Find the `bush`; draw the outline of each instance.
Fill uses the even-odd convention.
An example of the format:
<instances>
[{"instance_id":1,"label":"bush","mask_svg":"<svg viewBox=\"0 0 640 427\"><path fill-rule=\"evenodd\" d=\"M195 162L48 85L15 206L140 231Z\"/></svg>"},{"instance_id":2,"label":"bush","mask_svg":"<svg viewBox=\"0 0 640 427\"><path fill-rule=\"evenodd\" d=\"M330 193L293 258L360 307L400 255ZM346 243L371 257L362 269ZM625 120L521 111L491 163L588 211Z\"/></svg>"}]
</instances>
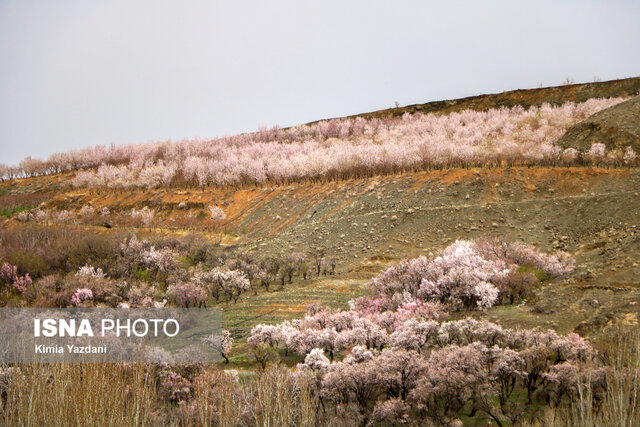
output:
<instances>
[{"instance_id":1,"label":"bush","mask_svg":"<svg viewBox=\"0 0 640 427\"><path fill-rule=\"evenodd\" d=\"M202 240L191 237L185 244L186 259L190 267L191 266L195 266L201 263L211 267L218 266L223 263L225 258L224 250L219 243Z\"/></svg>"},{"instance_id":2,"label":"bush","mask_svg":"<svg viewBox=\"0 0 640 427\"><path fill-rule=\"evenodd\" d=\"M115 282L107 278L91 277L89 278L73 274L66 277L63 283L63 291L66 301L66 295L70 293L69 300L78 289L87 289L91 291L92 295L92 300L98 303L105 303L113 307L114 307L123 299L118 295L119 289Z\"/></svg>"},{"instance_id":3,"label":"bush","mask_svg":"<svg viewBox=\"0 0 640 427\"><path fill-rule=\"evenodd\" d=\"M108 273L112 270L114 270L118 248L116 241L111 237L98 234L89 234L79 240L77 244L69 251L66 261L66 271L76 271L81 267L88 264L101 269Z\"/></svg>"},{"instance_id":4,"label":"bush","mask_svg":"<svg viewBox=\"0 0 640 427\"><path fill-rule=\"evenodd\" d=\"M35 252L31 252L23 250L14 250L8 254L7 258L10 263L17 266L19 275L24 275L28 273L32 278L36 278L41 277L49 272L49 267L47 263L41 255Z\"/></svg>"},{"instance_id":5,"label":"bush","mask_svg":"<svg viewBox=\"0 0 640 427\"><path fill-rule=\"evenodd\" d=\"M70 290L64 290L56 294L54 299L55 303L55 306L59 308L64 308L68 307L71 303L71 299L75 291L76 290L72 290L68 289Z\"/></svg>"}]
</instances>

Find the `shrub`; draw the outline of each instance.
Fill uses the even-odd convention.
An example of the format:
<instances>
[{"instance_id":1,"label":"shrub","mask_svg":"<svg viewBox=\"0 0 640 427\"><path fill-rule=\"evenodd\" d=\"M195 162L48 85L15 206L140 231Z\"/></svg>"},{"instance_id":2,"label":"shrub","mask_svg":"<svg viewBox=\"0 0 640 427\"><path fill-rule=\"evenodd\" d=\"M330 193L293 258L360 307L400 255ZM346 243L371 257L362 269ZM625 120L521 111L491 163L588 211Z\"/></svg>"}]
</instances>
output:
<instances>
[{"instance_id":1,"label":"shrub","mask_svg":"<svg viewBox=\"0 0 640 427\"><path fill-rule=\"evenodd\" d=\"M140 267L141 268L136 269L135 274L135 278L141 281L148 282L150 281L150 275L148 270Z\"/></svg>"},{"instance_id":2,"label":"shrub","mask_svg":"<svg viewBox=\"0 0 640 427\"><path fill-rule=\"evenodd\" d=\"M27 272L24 276L20 276L17 274L18 268L7 263L3 263L2 267L0 270L0 277L6 285L10 285L17 291L23 295L27 290L31 288L32 280Z\"/></svg>"},{"instance_id":3,"label":"shrub","mask_svg":"<svg viewBox=\"0 0 640 427\"><path fill-rule=\"evenodd\" d=\"M107 275L103 272L101 268L96 268L87 264L83 265L85 266L79 268L78 272L76 272L76 276L88 279L95 278L103 278Z\"/></svg>"},{"instance_id":4,"label":"shrub","mask_svg":"<svg viewBox=\"0 0 640 427\"><path fill-rule=\"evenodd\" d=\"M217 222L226 219L226 215L223 209L217 206L208 206L209 215L212 221Z\"/></svg>"},{"instance_id":5,"label":"shrub","mask_svg":"<svg viewBox=\"0 0 640 427\"><path fill-rule=\"evenodd\" d=\"M98 234L88 234L75 241L66 258L66 271L76 271L86 265L89 265L100 269L104 272L108 273L115 268L117 252L117 245L115 239L109 236Z\"/></svg>"},{"instance_id":6,"label":"shrub","mask_svg":"<svg viewBox=\"0 0 640 427\"><path fill-rule=\"evenodd\" d=\"M161 373L160 377L159 392L161 398L172 403L177 403L179 402L188 401L191 397L193 387L190 381L186 379L179 374L172 371L166 371Z\"/></svg>"},{"instance_id":7,"label":"shrub","mask_svg":"<svg viewBox=\"0 0 640 427\"><path fill-rule=\"evenodd\" d=\"M89 289L85 288L81 288L76 290L76 292L72 295L71 299L71 303L76 306L78 306L85 302L92 301L93 299L93 292Z\"/></svg>"},{"instance_id":8,"label":"shrub","mask_svg":"<svg viewBox=\"0 0 640 427\"><path fill-rule=\"evenodd\" d=\"M47 274L49 271L49 266L43 257L36 252L23 250L14 250L8 254L7 259L10 263L16 266L19 274L23 275L27 273L34 278L37 278Z\"/></svg>"},{"instance_id":9,"label":"shrub","mask_svg":"<svg viewBox=\"0 0 640 427\"><path fill-rule=\"evenodd\" d=\"M155 214L154 210L150 209L145 206L142 210L137 210L134 208L131 210L130 215L132 219L135 223L140 224L146 227L150 227L154 219Z\"/></svg>"}]
</instances>

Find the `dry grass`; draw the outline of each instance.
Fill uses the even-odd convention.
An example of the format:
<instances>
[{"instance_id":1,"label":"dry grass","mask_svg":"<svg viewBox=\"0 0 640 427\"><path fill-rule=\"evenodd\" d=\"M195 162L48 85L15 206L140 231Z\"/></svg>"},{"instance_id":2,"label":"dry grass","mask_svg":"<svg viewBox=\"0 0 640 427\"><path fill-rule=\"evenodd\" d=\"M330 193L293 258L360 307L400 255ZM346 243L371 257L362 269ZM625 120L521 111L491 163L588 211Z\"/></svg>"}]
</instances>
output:
<instances>
[{"instance_id":1,"label":"dry grass","mask_svg":"<svg viewBox=\"0 0 640 427\"><path fill-rule=\"evenodd\" d=\"M16 377L2 396L3 410L0 414L1 425L46 426L94 426L98 425L129 426L166 424L192 426L218 425L223 426L311 426L335 422L330 413L322 410L318 400L313 396L311 379L295 375L286 367L271 365L257 374L242 376L239 381L227 373L216 369L199 376L194 382L192 399L184 405L169 404L158 398L153 371L148 366L138 365L91 364L87 365L59 364L34 364L21 367L23 375ZM640 329L621 331L611 343L606 362L611 368L606 391L600 398L585 391L569 404L544 410L535 420L523 425L552 427L559 426L612 426L631 427L640 425ZM582 384L584 390L590 390L589 384Z\"/></svg>"},{"instance_id":2,"label":"dry grass","mask_svg":"<svg viewBox=\"0 0 640 427\"><path fill-rule=\"evenodd\" d=\"M286 369L281 367L271 366L261 373L258 379L245 387L244 393L247 398L246 402L250 417L251 425L262 426L315 426L317 406L317 400L313 398L308 384L304 381L299 383L293 381L293 377Z\"/></svg>"},{"instance_id":3,"label":"dry grass","mask_svg":"<svg viewBox=\"0 0 640 427\"><path fill-rule=\"evenodd\" d=\"M8 390L2 418L3 424L9 426L96 426L100 425L119 426L142 426L151 424L152 403L155 395L155 385L150 382L149 377L141 365L129 367L121 365L107 364L89 364L85 365L63 364L33 364L22 367L23 377L11 383Z\"/></svg>"}]
</instances>

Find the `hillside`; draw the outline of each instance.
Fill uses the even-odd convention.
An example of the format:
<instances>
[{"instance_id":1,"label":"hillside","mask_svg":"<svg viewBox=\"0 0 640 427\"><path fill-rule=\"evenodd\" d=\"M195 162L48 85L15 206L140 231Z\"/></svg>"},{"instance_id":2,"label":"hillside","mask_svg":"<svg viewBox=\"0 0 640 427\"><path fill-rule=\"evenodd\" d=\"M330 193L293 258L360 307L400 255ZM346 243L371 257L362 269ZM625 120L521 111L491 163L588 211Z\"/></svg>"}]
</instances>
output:
<instances>
[{"instance_id":1,"label":"hillside","mask_svg":"<svg viewBox=\"0 0 640 427\"><path fill-rule=\"evenodd\" d=\"M214 377L227 389L216 396L235 396L272 374L268 363L280 364L280 381L322 366L311 379L329 395L343 379L338 368L349 374L370 364L367 383L376 393L348 411L342 421L376 413L372 408L399 400L380 390L379 371L397 375L396 360L420 364L419 375L440 375L443 385L452 379L439 373L447 369L466 375L467 363L484 356L490 373L500 357L517 367L508 379L508 396L498 405L493 372L476 382L486 402L478 409L472 393L446 414L470 425L485 425L490 418L497 422L541 416L551 392L564 406L573 402L552 376L563 369L599 374L612 342L625 327L637 328L640 314L640 171L635 152L637 129L635 117L639 97L624 101L640 89L640 79L518 91L365 114L369 126L380 117L389 122L372 133L379 140L368 144L382 162L371 168L372 158L347 151L368 134L317 138L313 131L296 129L284 137L276 130L260 134L265 140L237 139L194 142L206 154L199 163L187 154L191 142L151 144L124 149L87 149L83 155L97 164L58 172L44 161L45 174L0 182L0 285L0 306L101 307L213 306L221 308L228 347L220 343L220 353L245 379L233 384L219 366L158 366L158 391L150 405L167 411L164 419L183 412L194 388ZM236 157L259 161L261 148L291 153L297 143L309 151L270 159L292 173L279 179L250 180L243 172L224 176L217 154L242 172ZM322 150L334 144L343 150L329 153L327 162L343 159L344 169L322 174L308 161L311 145ZM167 170L172 153L179 153L187 164L206 165L190 180L177 163ZM326 401L329 411L319 411L327 426L342 402L340 396ZM463 298L438 292L447 285L471 289ZM434 162L410 163L416 146ZM401 113L420 111L439 112L441 116L396 117ZM99 163L124 153L135 159ZM558 102L557 107L516 108ZM165 392L176 384L186 395ZM445 114L471 108L487 112ZM290 140L291 135L307 135L305 142ZM605 143L606 151L593 150L593 143ZM428 139L433 128L447 134ZM154 160L138 170L143 157ZM216 406L230 408L217 397ZM490 110L504 105L515 109Z\"/></svg>"},{"instance_id":2,"label":"hillside","mask_svg":"<svg viewBox=\"0 0 640 427\"><path fill-rule=\"evenodd\" d=\"M570 128L557 143L562 149L571 147L580 150L588 149L593 143L603 143L610 149L624 149L629 146L640 152L640 97L636 97L617 105L603 110Z\"/></svg>"},{"instance_id":3,"label":"hillside","mask_svg":"<svg viewBox=\"0 0 640 427\"><path fill-rule=\"evenodd\" d=\"M434 101L422 104L416 104L348 116L344 118L388 118L399 117L406 113L412 114L417 112L446 114L465 110L486 111L493 108L521 106L525 108L536 106L546 103L557 105L567 102L574 102L579 103L594 98L628 97L637 95L640 91L640 77L621 79L599 82L586 83L530 89L521 89L499 93L474 96L450 100Z\"/></svg>"},{"instance_id":4,"label":"hillside","mask_svg":"<svg viewBox=\"0 0 640 427\"><path fill-rule=\"evenodd\" d=\"M308 180L317 181L456 167L591 165L633 166L638 158L632 146L620 144L622 150L590 150L590 147L560 149L555 143L570 127L586 120L593 115L629 99L628 88L636 80L593 84L601 98L590 98L578 103L568 100L563 103L531 103L533 98L549 101L542 90L524 98L511 94L492 96L493 102L474 97L479 104L470 103L463 111L449 111L446 106L438 110L446 114L417 112L399 117L361 117L326 120L310 125L301 125L286 129L276 127L251 133L219 138L156 142L118 146L99 146L53 154L44 160L28 157L15 167L0 165L0 176L11 178L51 175L62 172L77 172L76 177L65 182L76 187L123 189L168 186L231 186L277 184ZM570 100L582 89L570 86L552 91L566 94ZM523 101L503 109L515 97ZM625 96L605 96L621 93ZM491 107L485 110L480 105Z\"/></svg>"},{"instance_id":5,"label":"hillside","mask_svg":"<svg viewBox=\"0 0 640 427\"><path fill-rule=\"evenodd\" d=\"M133 208L149 207L156 212L155 231L182 234L192 229L206 231L198 223L208 205L223 207L227 217L224 224L223 242L256 254L283 254L295 250L310 251L320 246L338 260L338 271L348 277L369 278L389 263L408 257L436 252L457 239L471 239L486 236L505 236L537 245L546 250L563 249L582 257L573 279L593 285L619 284L638 288L638 247L639 177L637 169L604 169L577 167L477 168L453 169L446 170L394 173L368 177L291 183L197 188L182 185L148 189L70 188L74 172L0 182L0 202L7 215L39 206L54 211L78 211L84 206L91 206L97 211L106 208L115 214L126 215ZM584 102L593 97L606 98L632 95L640 91L640 78L515 91L424 104L364 114L368 118L390 118L409 112L436 112L444 114L465 109L482 110L499 107L530 106L543 103ZM590 123L615 123L629 134L637 133L635 117L638 97L603 110L574 126L559 141L560 146L571 145L565 141L581 139L580 149L587 149L595 139L581 136ZM610 131L599 134L603 141L619 145L619 134Z\"/></svg>"},{"instance_id":6,"label":"hillside","mask_svg":"<svg viewBox=\"0 0 640 427\"><path fill-rule=\"evenodd\" d=\"M547 289L551 294L540 293L540 305L551 307L565 330L576 328L583 322L598 322L603 315L608 319L637 319L638 307L629 304L640 295L640 224L638 220L640 209L640 173L636 170L577 168L495 168L491 169L460 169L347 180L322 184L303 183L279 186L233 190L214 189L198 190L159 189L150 191L104 192L70 191L54 195L43 207L72 211L89 204L97 210L107 206L113 214L147 206L157 211L155 231L182 234L189 229L189 218L195 218L207 205L216 204L224 207L228 217L223 242L257 254L285 254L294 250L310 251L320 246L337 259L339 275L335 280L352 278L367 280L387 265L405 258L438 251L457 239L470 239L489 236L506 236L539 246L546 251L561 249L576 255L579 266L568 280L573 285ZM558 292L576 298L596 298L599 307L586 311L582 308L556 307ZM25 179L19 187L30 184ZM532 303L523 313L534 308ZM598 332L589 328L586 333Z\"/></svg>"}]
</instances>

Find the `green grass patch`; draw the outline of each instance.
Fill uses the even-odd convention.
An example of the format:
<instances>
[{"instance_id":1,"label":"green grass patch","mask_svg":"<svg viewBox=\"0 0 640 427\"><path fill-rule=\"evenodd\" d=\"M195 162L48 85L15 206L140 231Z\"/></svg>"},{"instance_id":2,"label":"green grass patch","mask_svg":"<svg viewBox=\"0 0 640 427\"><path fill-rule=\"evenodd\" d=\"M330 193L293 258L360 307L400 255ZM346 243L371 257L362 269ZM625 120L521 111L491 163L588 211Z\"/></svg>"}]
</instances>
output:
<instances>
[{"instance_id":1,"label":"green grass patch","mask_svg":"<svg viewBox=\"0 0 640 427\"><path fill-rule=\"evenodd\" d=\"M186 270L187 270L192 266L197 265L193 262L193 258L188 255L181 255L177 257L182 267Z\"/></svg>"},{"instance_id":2,"label":"green grass patch","mask_svg":"<svg viewBox=\"0 0 640 427\"><path fill-rule=\"evenodd\" d=\"M148 283L150 280L150 275L148 270L143 268L138 268L135 273L135 276L138 280L143 281Z\"/></svg>"},{"instance_id":3,"label":"green grass patch","mask_svg":"<svg viewBox=\"0 0 640 427\"><path fill-rule=\"evenodd\" d=\"M364 281L360 280L347 280L330 277L304 280L294 280L292 284L288 283L282 288L274 284L268 292L261 287L256 296L253 291L246 292L237 303L222 303L212 305L223 309L222 319L223 328L230 331L234 339L234 347L244 347L247 338L252 328L259 323L276 324L288 320L303 318L307 305L318 302L336 309L347 309L349 300L354 299L365 294ZM239 348L236 354L245 353Z\"/></svg>"},{"instance_id":4,"label":"green grass patch","mask_svg":"<svg viewBox=\"0 0 640 427\"><path fill-rule=\"evenodd\" d=\"M544 270L541 270L531 266L520 266L517 271L520 273L524 274L529 273L533 273L537 278L540 283L542 283L550 279L550 278L546 273Z\"/></svg>"},{"instance_id":5,"label":"green grass patch","mask_svg":"<svg viewBox=\"0 0 640 427\"><path fill-rule=\"evenodd\" d=\"M20 213L21 212L30 210L34 208L35 208L35 206L31 207L27 207L23 206L24 207L8 208L0 208L0 218L9 218L16 214Z\"/></svg>"}]
</instances>

